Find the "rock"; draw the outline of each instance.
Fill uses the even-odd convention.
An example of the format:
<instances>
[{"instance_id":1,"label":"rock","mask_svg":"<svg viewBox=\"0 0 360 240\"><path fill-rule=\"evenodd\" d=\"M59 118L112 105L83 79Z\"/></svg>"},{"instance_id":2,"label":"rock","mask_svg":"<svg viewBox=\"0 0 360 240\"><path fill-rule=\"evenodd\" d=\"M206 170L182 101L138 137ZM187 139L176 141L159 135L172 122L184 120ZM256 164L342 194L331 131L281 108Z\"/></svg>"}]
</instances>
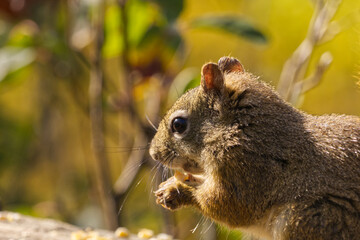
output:
<instances>
[{"instance_id":1,"label":"rock","mask_svg":"<svg viewBox=\"0 0 360 240\"><path fill-rule=\"evenodd\" d=\"M117 232L99 229L83 229L76 226L59 221L50 219L44 219L36 218L12 212L0 211L0 240L68 240L118 240L140 240L145 238L139 238L137 234L132 234L129 232L124 235L119 235L119 231ZM160 233L159 235L153 237L152 239L163 239L164 234ZM124 231L125 228L120 228Z\"/></svg>"}]
</instances>

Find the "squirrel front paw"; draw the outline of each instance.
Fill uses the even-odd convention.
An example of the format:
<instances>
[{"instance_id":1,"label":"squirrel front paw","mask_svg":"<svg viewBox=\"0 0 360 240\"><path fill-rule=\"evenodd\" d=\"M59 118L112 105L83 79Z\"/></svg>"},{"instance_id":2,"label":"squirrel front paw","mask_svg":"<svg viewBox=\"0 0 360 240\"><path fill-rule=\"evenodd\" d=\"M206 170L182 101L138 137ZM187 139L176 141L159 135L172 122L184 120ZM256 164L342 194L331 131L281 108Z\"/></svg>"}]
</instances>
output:
<instances>
[{"instance_id":1,"label":"squirrel front paw","mask_svg":"<svg viewBox=\"0 0 360 240\"><path fill-rule=\"evenodd\" d=\"M155 191L156 201L157 203L170 210L175 210L179 208L184 205L191 205L193 202L192 192L192 188L178 181L175 177L171 177L166 181L162 183L159 186L159 190Z\"/></svg>"}]
</instances>

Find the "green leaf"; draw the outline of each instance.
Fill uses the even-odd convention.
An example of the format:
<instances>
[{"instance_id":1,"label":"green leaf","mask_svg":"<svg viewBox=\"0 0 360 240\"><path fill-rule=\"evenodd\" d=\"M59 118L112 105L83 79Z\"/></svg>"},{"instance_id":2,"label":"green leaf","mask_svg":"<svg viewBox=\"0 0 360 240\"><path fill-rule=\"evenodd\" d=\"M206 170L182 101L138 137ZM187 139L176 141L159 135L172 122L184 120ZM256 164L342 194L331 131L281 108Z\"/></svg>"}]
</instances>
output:
<instances>
[{"instance_id":1,"label":"green leaf","mask_svg":"<svg viewBox=\"0 0 360 240\"><path fill-rule=\"evenodd\" d=\"M162 35L163 29L160 27L156 25L151 25L147 30L141 39L138 44L138 47L142 48L143 47L144 47L149 43L155 39L156 37Z\"/></svg>"},{"instance_id":2,"label":"green leaf","mask_svg":"<svg viewBox=\"0 0 360 240\"><path fill-rule=\"evenodd\" d=\"M176 51L183 40L180 34L174 25L170 25L165 29L164 34L165 34L164 38L166 42L166 45L170 47L172 50Z\"/></svg>"},{"instance_id":3,"label":"green leaf","mask_svg":"<svg viewBox=\"0 0 360 240\"><path fill-rule=\"evenodd\" d=\"M36 53L34 49L30 48L21 48L9 47L5 47L1 49L0 50L0 82L9 74L14 72L30 64L34 61L36 57Z\"/></svg>"},{"instance_id":4,"label":"green leaf","mask_svg":"<svg viewBox=\"0 0 360 240\"><path fill-rule=\"evenodd\" d=\"M165 46L172 50L172 51L176 51L180 45L183 41L183 40L180 34L175 27L172 27L168 25L164 27L156 25L151 25L145 33L138 45L137 47L141 48L145 47L149 44L156 40L161 39L163 43L163 46Z\"/></svg>"},{"instance_id":5,"label":"green leaf","mask_svg":"<svg viewBox=\"0 0 360 240\"><path fill-rule=\"evenodd\" d=\"M234 34L238 36L243 37L254 42L261 43L263 44L267 42L267 39L265 35L254 27L248 22L243 19L239 18L235 16L205 16L207 17L202 17L195 20L190 24L194 28L201 28L220 29L227 32Z\"/></svg>"},{"instance_id":6,"label":"green leaf","mask_svg":"<svg viewBox=\"0 0 360 240\"><path fill-rule=\"evenodd\" d=\"M169 23L176 21L183 9L184 5L183 0L155 0L156 3L160 6L165 17Z\"/></svg>"},{"instance_id":7,"label":"green leaf","mask_svg":"<svg viewBox=\"0 0 360 240\"><path fill-rule=\"evenodd\" d=\"M187 91L200 85L201 78L199 77L201 76L198 76L189 81L187 85L185 87L183 91L184 94Z\"/></svg>"},{"instance_id":8,"label":"green leaf","mask_svg":"<svg viewBox=\"0 0 360 240\"><path fill-rule=\"evenodd\" d=\"M173 104L175 101L177 99L184 93L190 89L199 86L200 82L200 73L198 68L186 68L176 75L171 85L170 89L168 93L168 97L167 101L169 106Z\"/></svg>"},{"instance_id":9,"label":"green leaf","mask_svg":"<svg viewBox=\"0 0 360 240\"><path fill-rule=\"evenodd\" d=\"M122 36L120 32L121 25L120 21L121 17L121 13L119 7L115 5L110 5L106 11L104 27L105 35L105 40L104 45L102 50L104 57L109 58L114 57L120 55L123 50L123 41Z\"/></svg>"},{"instance_id":10,"label":"green leaf","mask_svg":"<svg viewBox=\"0 0 360 240\"><path fill-rule=\"evenodd\" d=\"M128 32L128 40L131 46L138 46L142 40L147 31L152 24L154 24L154 21L157 17L158 13L147 1L139 0L130 0L127 4Z\"/></svg>"}]
</instances>

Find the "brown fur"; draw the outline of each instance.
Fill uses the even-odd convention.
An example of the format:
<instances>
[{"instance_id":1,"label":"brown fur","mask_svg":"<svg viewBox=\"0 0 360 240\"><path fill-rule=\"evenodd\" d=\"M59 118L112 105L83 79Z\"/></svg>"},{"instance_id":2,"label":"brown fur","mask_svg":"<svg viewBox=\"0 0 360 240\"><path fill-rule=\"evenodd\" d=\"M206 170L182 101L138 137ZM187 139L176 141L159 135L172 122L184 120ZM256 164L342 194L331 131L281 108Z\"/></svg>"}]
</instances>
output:
<instances>
[{"instance_id":1,"label":"brown fur","mask_svg":"<svg viewBox=\"0 0 360 240\"><path fill-rule=\"evenodd\" d=\"M236 59L225 57L219 60L219 69L223 74L221 85L217 76L213 77L204 65L202 75L202 85L184 94L167 113L160 125L157 133L152 142L150 152L153 158L174 169L181 168L192 174L201 174L205 180L200 184L193 185L178 181L173 177L161 184L157 194L157 202L169 209L173 210L185 205L197 207L204 215L233 228L238 228L268 239L353 239L360 238L360 121L358 117L341 115L312 116L294 108L282 100L272 88L248 73L241 71L242 67ZM180 138L174 137L169 127L171 117L179 111L185 112L189 125L189 131ZM208 91L207 86L212 87L211 79L216 79L216 91Z\"/></svg>"}]
</instances>

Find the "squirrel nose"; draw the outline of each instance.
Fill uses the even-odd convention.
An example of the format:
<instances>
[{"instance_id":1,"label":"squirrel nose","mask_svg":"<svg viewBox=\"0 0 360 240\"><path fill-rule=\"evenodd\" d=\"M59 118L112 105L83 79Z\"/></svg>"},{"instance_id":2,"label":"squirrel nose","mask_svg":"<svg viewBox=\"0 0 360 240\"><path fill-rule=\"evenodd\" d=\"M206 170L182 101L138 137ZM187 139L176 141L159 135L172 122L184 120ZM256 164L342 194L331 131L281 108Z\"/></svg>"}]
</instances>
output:
<instances>
[{"instance_id":1,"label":"squirrel nose","mask_svg":"<svg viewBox=\"0 0 360 240\"><path fill-rule=\"evenodd\" d=\"M155 153L152 147L151 149L150 147L149 152L150 156L155 160L156 160L155 157Z\"/></svg>"},{"instance_id":2,"label":"squirrel nose","mask_svg":"<svg viewBox=\"0 0 360 240\"><path fill-rule=\"evenodd\" d=\"M149 152L149 153L153 160L157 161L157 157L158 155L156 150L155 149L153 142L152 143L150 147Z\"/></svg>"}]
</instances>

